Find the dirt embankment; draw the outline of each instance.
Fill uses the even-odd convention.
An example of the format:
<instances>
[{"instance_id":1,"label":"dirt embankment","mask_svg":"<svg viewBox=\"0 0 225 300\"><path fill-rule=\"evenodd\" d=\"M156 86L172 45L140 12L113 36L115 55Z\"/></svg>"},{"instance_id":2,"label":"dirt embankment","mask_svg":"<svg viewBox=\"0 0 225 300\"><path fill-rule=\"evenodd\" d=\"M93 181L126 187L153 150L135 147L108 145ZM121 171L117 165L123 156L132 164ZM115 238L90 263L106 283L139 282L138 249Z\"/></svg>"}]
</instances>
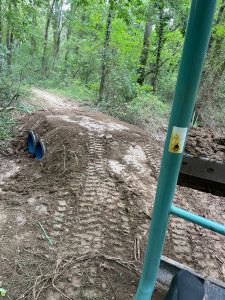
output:
<instances>
[{"instance_id":1,"label":"dirt embankment","mask_svg":"<svg viewBox=\"0 0 225 300\"><path fill-rule=\"evenodd\" d=\"M222 135L212 131L212 130L206 128L192 127L191 127L189 131L186 147L185 152L196 156L197 157L204 157L212 160L221 161L225 163L225 135L222 136Z\"/></svg>"},{"instance_id":2,"label":"dirt embankment","mask_svg":"<svg viewBox=\"0 0 225 300\"><path fill-rule=\"evenodd\" d=\"M2 259L0 281L8 284L7 289L11 299L16 299L24 293L26 299L133 299L138 285L152 212L163 147L163 142L155 139L149 134L132 125L117 121L100 113L71 106L63 109L39 111L22 118L18 136L14 140L10 156L6 154L1 162L3 176L1 186L0 217L1 254ZM225 281L225 239L221 236L175 217L171 217L163 254L193 268L197 271ZM225 224L225 199L178 186L175 197L175 205ZM42 160L36 160L28 154L26 143L28 130L32 130L45 142L46 154ZM191 152L191 147L196 142L195 148L197 152L191 154L203 156L200 143L196 141L197 130L192 129L186 151ZM211 153L213 159L221 159L224 151L223 143L218 145L218 151ZM153 299L162 299L166 289L158 285ZM45 232L53 244L48 242Z\"/></svg>"}]
</instances>

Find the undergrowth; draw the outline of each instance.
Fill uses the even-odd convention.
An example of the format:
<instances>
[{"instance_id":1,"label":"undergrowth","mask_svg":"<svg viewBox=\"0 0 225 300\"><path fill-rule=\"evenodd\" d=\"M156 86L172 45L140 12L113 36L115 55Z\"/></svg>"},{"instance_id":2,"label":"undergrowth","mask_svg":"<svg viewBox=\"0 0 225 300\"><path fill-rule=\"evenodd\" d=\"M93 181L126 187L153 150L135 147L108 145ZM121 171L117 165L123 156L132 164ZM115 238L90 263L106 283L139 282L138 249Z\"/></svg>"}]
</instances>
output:
<instances>
[{"instance_id":1,"label":"undergrowth","mask_svg":"<svg viewBox=\"0 0 225 300\"><path fill-rule=\"evenodd\" d=\"M13 110L8 111L7 109L0 112L0 141L8 141L12 139L13 135L15 135L17 132L16 125L20 124L20 123L17 119L18 114L25 113L31 113L32 111L32 109L28 107L25 103L21 101L14 105Z\"/></svg>"},{"instance_id":2,"label":"undergrowth","mask_svg":"<svg viewBox=\"0 0 225 300\"><path fill-rule=\"evenodd\" d=\"M0 140L10 140L15 132L14 127L16 125L20 123L16 121L14 119L14 113L10 112L1 112L0 115Z\"/></svg>"},{"instance_id":3,"label":"undergrowth","mask_svg":"<svg viewBox=\"0 0 225 300\"><path fill-rule=\"evenodd\" d=\"M221 133L224 133L225 121L225 100L221 105L209 104L207 106L202 113L203 123L202 126L210 128L216 131L221 131Z\"/></svg>"},{"instance_id":4,"label":"undergrowth","mask_svg":"<svg viewBox=\"0 0 225 300\"><path fill-rule=\"evenodd\" d=\"M114 101L110 102L103 102L99 105L99 109L104 113L106 113L116 118L121 120L138 126L143 129L151 131L154 129L161 129L168 123L171 106L170 104L166 104L158 100L156 96L150 94L148 95L143 95L138 97L127 103L125 102Z\"/></svg>"},{"instance_id":5,"label":"undergrowth","mask_svg":"<svg viewBox=\"0 0 225 300\"><path fill-rule=\"evenodd\" d=\"M2 72L0 78L0 141L6 141L10 140L15 132L15 127L18 123L16 119L17 114L23 112L30 112L29 108L21 101L27 93L27 88L24 86L22 86L22 82L21 75L22 77L22 72L18 76Z\"/></svg>"}]
</instances>

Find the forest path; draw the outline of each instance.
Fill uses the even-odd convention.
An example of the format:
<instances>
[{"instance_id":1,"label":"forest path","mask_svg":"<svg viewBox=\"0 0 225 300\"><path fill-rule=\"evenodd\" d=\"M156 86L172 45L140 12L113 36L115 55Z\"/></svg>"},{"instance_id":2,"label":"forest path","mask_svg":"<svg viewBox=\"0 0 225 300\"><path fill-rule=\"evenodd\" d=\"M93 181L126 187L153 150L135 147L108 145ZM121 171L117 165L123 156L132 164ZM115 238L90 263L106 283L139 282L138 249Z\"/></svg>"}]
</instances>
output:
<instances>
[{"instance_id":1,"label":"forest path","mask_svg":"<svg viewBox=\"0 0 225 300\"><path fill-rule=\"evenodd\" d=\"M32 103L37 103L43 108L49 108L62 109L66 108L70 109L73 108L77 109L80 105L76 100L69 99L65 97L57 95L54 93L52 93L36 87L32 87L33 98L31 99Z\"/></svg>"}]
</instances>

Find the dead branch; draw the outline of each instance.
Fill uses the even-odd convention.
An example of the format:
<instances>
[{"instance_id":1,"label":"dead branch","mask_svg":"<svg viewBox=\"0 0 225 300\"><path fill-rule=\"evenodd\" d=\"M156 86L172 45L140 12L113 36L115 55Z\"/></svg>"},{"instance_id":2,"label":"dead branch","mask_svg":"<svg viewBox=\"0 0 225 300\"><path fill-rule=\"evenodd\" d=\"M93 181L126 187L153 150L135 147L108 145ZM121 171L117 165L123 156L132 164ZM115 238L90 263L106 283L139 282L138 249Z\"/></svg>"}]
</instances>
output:
<instances>
[{"instance_id":1,"label":"dead branch","mask_svg":"<svg viewBox=\"0 0 225 300\"><path fill-rule=\"evenodd\" d=\"M20 95L17 93L16 93L9 102L8 104L3 107L0 108L0 112L2 112L7 109L8 110L15 109L13 108L9 109L9 107L15 99L16 101Z\"/></svg>"},{"instance_id":2,"label":"dead branch","mask_svg":"<svg viewBox=\"0 0 225 300\"><path fill-rule=\"evenodd\" d=\"M183 48L183 45L180 46L180 47L173 52L170 56L170 57L169 57L162 62L159 66L160 67L162 67L167 61L171 59L172 55L173 57L179 50ZM147 72L146 73L144 76L144 78L148 76L149 74L153 73L154 69L155 71L156 66L155 66Z\"/></svg>"}]
</instances>

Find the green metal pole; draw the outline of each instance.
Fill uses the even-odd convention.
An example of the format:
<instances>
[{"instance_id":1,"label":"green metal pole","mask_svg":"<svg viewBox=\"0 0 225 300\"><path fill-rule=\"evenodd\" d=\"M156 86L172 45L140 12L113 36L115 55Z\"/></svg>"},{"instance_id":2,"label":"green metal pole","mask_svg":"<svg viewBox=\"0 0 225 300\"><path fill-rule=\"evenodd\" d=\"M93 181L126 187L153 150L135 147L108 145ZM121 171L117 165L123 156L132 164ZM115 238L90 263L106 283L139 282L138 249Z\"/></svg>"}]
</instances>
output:
<instances>
[{"instance_id":1,"label":"green metal pole","mask_svg":"<svg viewBox=\"0 0 225 300\"><path fill-rule=\"evenodd\" d=\"M147 300L151 299L156 279L161 257L170 213L181 163L188 130L190 123L200 79L202 69L210 35L214 13L216 5L216 0L193 0L192 2L181 61L176 87L171 115L164 150L156 194L149 235L142 274L135 300Z\"/></svg>"},{"instance_id":2,"label":"green metal pole","mask_svg":"<svg viewBox=\"0 0 225 300\"><path fill-rule=\"evenodd\" d=\"M225 236L225 225L215 222L203 217L197 215L182 209L172 205L171 208L170 214L172 214L176 216L184 219L188 221L192 222L201 226L208 229L223 235Z\"/></svg>"}]
</instances>

